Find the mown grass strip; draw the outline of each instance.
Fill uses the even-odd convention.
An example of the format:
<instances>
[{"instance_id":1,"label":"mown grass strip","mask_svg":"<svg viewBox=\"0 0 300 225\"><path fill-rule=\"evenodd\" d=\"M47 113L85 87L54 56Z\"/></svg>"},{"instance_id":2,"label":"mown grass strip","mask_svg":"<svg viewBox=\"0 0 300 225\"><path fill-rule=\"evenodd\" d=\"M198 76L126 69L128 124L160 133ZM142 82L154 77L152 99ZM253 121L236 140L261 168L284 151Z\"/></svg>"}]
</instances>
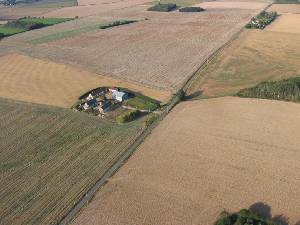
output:
<instances>
[{"instance_id":1,"label":"mown grass strip","mask_svg":"<svg viewBox=\"0 0 300 225\"><path fill-rule=\"evenodd\" d=\"M6 37L31 30L37 29L53 25L71 20L73 19L69 18L33 18L29 17L27 18L23 18L13 21L7 23L3 25L0 25L0 38Z\"/></svg>"},{"instance_id":2,"label":"mown grass strip","mask_svg":"<svg viewBox=\"0 0 300 225\"><path fill-rule=\"evenodd\" d=\"M92 31L98 29L98 25L93 25L95 26L91 26L80 28L81 29L71 30L65 31L56 33L38 38L34 39L29 41L29 43L34 44L38 44L47 43L53 41L55 41L70 37L76 36L76 35Z\"/></svg>"}]
</instances>

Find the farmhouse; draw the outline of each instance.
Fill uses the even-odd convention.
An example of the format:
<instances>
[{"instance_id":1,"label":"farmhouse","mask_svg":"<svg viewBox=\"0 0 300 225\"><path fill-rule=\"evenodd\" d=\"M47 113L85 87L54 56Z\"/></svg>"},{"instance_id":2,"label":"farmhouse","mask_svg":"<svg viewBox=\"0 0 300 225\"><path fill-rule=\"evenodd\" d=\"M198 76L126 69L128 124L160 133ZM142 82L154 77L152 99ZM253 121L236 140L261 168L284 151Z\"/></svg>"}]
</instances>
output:
<instances>
[{"instance_id":1,"label":"farmhouse","mask_svg":"<svg viewBox=\"0 0 300 225\"><path fill-rule=\"evenodd\" d=\"M88 101L93 99L93 98L92 94L89 94L86 99Z\"/></svg>"},{"instance_id":2,"label":"farmhouse","mask_svg":"<svg viewBox=\"0 0 300 225\"><path fill-rule=\"evenodd\" d=\"M124 100L128 99L129 95L128 97L128 93L120 91L114 91L112 94L112 98L120 102L124 101Z\"/></svg>"}]
</instances>

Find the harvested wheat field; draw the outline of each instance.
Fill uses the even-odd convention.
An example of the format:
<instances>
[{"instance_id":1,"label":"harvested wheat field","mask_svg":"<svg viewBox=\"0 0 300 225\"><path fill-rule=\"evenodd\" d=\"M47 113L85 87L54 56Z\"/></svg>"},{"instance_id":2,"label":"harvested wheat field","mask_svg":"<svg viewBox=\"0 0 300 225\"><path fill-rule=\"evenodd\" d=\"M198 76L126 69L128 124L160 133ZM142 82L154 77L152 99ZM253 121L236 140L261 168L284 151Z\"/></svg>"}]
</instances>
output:
<instances>
[{"instance_id":1,"label":"harvested wheat field","mask_svg":"<svg viewBox=\"0 0 300 225\"><path fill-rule=\"evenodd\" d=\"M241 89L253 86L261 82L269 80L277 80L291 77L300 76L300 35L298 34L256 30L245 30L231 45L224 50L213 60L209 63L207 67L197 73L187 92L192 97L212 97L230 95L236 94Z\"/></svg>"},{"instance_id":2,"label":"harvested wheat field","mask_svg":"<svg viewBox=\"0 0 300 225\"><path fill-rule=\"evenodd\" d=\"M292 13L298 13L299 15L300 11L300 4L272 4L272 6L267 10L270 11L275 11L279 13L279 14Z\"/></svg>"},{"instance_id":3,"label":"harvested wheat field","mask_svg":"<svg viewBox=\"0 0 300 225\"><path fill-rule=\"evenodd\" d=\"M248 1L208 1L196 5L198 6L207 9L251 9L255 10L262 9L267 6L267 0L266 2Z\"/></svg>"},{"instance_id":4,"label":"harvested wheat field","mask_svg":"<svg viewBox=\"0 0 300 225\"><path fill-rule=\"evenodd\" d=\"M90 90L100 86L117 86L127 88L163 102L167 102L171 94L165 91L156 90L114 79L83 71L80 71L67 66L47 61L32 58L27 56L13 54L1 57L0 58L0 97L42 104L64 107L69 108L77 101L78 97Z\"/></svg>"},{"instance_id":5,"label":"harvested wheat field","mask_svg":"<svg viewBox=\"0 0 300 225\"><path fill-rule=\"evenodd\" d=\"M82 196L104 173L117 159L135 139L143 129L143 124L141 120L121 126L83 113L74 112L70 109L64 109L55 107L18 102L0 99L0 180L1 184L0 191L0 218L1 224L57 224L67 212Z\"/></svg>"},{"instance_id":6,"label":"harvested wheat field","mask_svg":"<svg viewBox=\"0 0 300 225\"><path fill-rule=\"evenodd\" d=\"M140 5L144 4L150 0L126 0L122 1L107 1L109 2L101 1L96 3L98 4L88 3L89 2L88 0L86 5L84 2L86 1L81 1L79 5L78 6L61 8L44 14L43 16L48 17L82 17L100 14L108 12L115 10L121 10L138 5Z\"/></svg>"},{"instance_id":7,"label":"harvested wheat field","mask_svg":"<svg viewBox=\"0 0 300 225\"><path fill-rule=\"evenodd\" d=\"M290 225L300 220L300 193L299 189L300 181L299 152L300 138L299 130L300 122L300 104L275 101L226 97L220 98L182 103L171 112L152 133L129 160L108 182L81 213L73 224L80 224L141 225L145 224L158 225L190 225L195 224L212 225L216 218L224 209L234 211L254 205L269 205L273 216L282 214L289 218Z\"/></svg>"},{"instance_id":8,"label":"harvested wheat field","mask_svg":"<svg viewBox=\"0 0 300 225\"><path fill-rule=\"evenodd\" d=\"M163 89L170 91L174 91L217 49L225 43L237 33L249 20L257 10L248 10L234 9L218 10L212 9L202 13L192 14L185 14L177 12L166 14L161 14L150 12L143 14L149 20L140 20L139 22L104 30L97 30L70 37L36 45L24 50L25 53L40 58L45 58L82 68L87 68L98 73L124 80L132 82L138 82L146 86Z\"/></svg>"},{"instance_id":9,"label":"harvested wheat field","mask_svg":"<svg viewBox=\"0 0 300 225\"><path fill-rule=\"evenodd\" d=\"M284 14L282 15L278 18L269 26L268 25L267 30L272 31L282 32L291 33L295 33L300 35L300 13L298 14ZM298 43L299 45L300 43L300 42Z\"/></svg>"}]
</instances>

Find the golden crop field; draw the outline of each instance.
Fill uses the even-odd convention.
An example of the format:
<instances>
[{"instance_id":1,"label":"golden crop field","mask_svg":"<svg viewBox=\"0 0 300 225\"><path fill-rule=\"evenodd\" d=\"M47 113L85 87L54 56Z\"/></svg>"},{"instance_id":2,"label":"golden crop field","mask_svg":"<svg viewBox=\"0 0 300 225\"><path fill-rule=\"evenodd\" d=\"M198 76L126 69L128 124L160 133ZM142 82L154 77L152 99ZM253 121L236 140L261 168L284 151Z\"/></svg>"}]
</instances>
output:
<instances>
[{"instance_id":1,"label":"golden crop field","mask_svg":"<svg viewBox=\"0 0 300 225\"><path fill-rule=\"evenodd\" d=\"M268 31L273 31L289 33L295 33L300 35L300 14L285 14L281 15L269 26L267 28Z\"/></svg>"},{"instance_id":2,"label":"golden crop field","mask_svg":"<svg viewBox=\"0 0 300 225\"><path fill-rule=\"evenodd\" d=\"M231 45L224 50L203 70L199 71L193 82L186 92L193 97L214 97L219 96L232 95L241 89L255 85L263 81L270 80L276 80L291 77L300 76L300 35L291 33L275 32L263 30L245 30Z\"/></svg>"},{"instance_id":3,"label":"golden crop field","mask_svg":"<svg viewBox=\"0 0 300 225\"><path fill-rule=\"evenodd\" d=\"M143 130L142 121L137 121L124 125L118 125L83 113L73 112L72 110L26 103L22 103L9 100L0 99L0 184L0 209L0 224L56 224L74 204L104 173L115 161L120 154L125 151L127 147L139 134Z\"/></svg>"},{"instance_id":4,"label":"golden crop field","mask_svg":"<svg viewBox=\"0 0 300 225\"><path fill-rule=\"evenodd\" d=\"M300 12L300 4L272 4L272 6L267 10L270 11L275 11L279 13L280 14L290 13L299 14Z\"/></svg>"},{"instance_id":5,"label":"golden crop field","mask_svg":"<svg viewBox=\"0 0 300 225\"><path fill-rule=\"evenodd\" d=\"M108 182L74 221L74 225L90 224L105 225L133 224L170 225L213 225L218 215L224 210L232 212L255 205L269 206L271 216L279 218L287 218L291 225L300 221L299 187L300 183L299 151L300 139L299 127L300 123L300 104L268 100L248 99L226 97L185 102L178 105L157 127L129 160ZM263 213L264 208L260 208L258 212Z\"/></svg>"},{"instance_id":6,"label":"golden crop field","mask_svg":"<svg viewBox=\"0 0 300 225\"><path fill-rule=\"evenodd\" d=\"M77 70L65 65L55 63L48 61L37 59L22 55L13 54L0 57L0 97L8 98L23 101L69 108L76 102L81 95L96 87L107 86L115 86L127 88L163 102L167 102L171 95L171 93L164 91L156 90L131 83L102 76L84 71Z\"/></svg>"}]
</instances>

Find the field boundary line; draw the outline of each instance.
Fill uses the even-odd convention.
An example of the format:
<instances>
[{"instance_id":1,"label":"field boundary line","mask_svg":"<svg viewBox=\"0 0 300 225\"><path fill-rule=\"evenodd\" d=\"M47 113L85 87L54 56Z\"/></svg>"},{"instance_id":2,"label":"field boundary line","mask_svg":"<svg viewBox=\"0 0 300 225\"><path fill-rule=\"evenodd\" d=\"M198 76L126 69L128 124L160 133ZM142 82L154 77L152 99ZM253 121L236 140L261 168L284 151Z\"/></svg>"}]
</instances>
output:
<instances>
[{"instance_id":1,"label":"field boundary line","mask_svg":"<svg viewBox=\"0 0 300 225\"><path fill-rule=\"evenodd\" d=\"M67 213L58 223L58 225L66 225L73 221L84 206L87 205L94 196L107 181L111 177L112 177L131 156L143 142L152 132L167 115L181 100L175 94L171 99L165 109L160 115L156 121L146 128L141 133L128 147L121 155L116 161L96 182L78 201ZM223 49L231 44L240 34L245 28L243 27L238 31L225 43L210 55L199 67L181 86L184 91L189 87L196 77L198 71L200 71L204 69L208 66L210 61L214 59ZM272 4L271 2L269 5L260 11L260 12L270 7Z\"/></svg>"},{"instance_id":2,"label":"field boundary line","mask_svg":"<svg viewBox=\"0 0 300 225\"><path fill-rule=\"evenodd\" d=\"M185 91L189 90L188 89L192 84L198 77L201 77L201 72L205 70L210 64L213 60L214 60L222 53L224 49L230 46L240 35L246 28L244 26L236 32L228 41L223 44L218 48L211 54L210 54L204 62L193 72L191 76L186 79L187 80L183 82L182 89ZM269 8L274 4L272 3L270 3L263 9L259 11L260 12L255 15L257 15L263 11L267 10ZM199 76L196 75L199 73Z\"/></svg>"}]
</instances>

